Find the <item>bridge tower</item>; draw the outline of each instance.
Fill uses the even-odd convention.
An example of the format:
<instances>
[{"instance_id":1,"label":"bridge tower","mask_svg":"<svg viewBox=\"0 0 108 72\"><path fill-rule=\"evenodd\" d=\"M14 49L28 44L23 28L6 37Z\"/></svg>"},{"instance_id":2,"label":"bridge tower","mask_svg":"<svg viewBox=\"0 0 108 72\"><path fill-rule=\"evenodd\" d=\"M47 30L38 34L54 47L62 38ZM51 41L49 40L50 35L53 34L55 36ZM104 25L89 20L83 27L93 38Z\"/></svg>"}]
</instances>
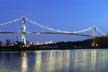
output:
<instances>
[{"instance_id":1,"label":"bridge tower","mask_svg":"<svg viewBox=\"0 0 108 72\"><path fill-rule=\"evenodd\" d=\"M22 41L24 45L25 47L26 45L26 18L24 17L22 17Z\"/></svg>"},{"instance_id":2,"label":"bridge tower","mask_svg":"<svg viewBox=\"0 0 108 72\"><path fill-rule=\"evenodd\" d=\"M93 29L92 40L93 38L92 47L94 47L96 46L96 27L94 25Z\"/></svg>"}]
</instances>

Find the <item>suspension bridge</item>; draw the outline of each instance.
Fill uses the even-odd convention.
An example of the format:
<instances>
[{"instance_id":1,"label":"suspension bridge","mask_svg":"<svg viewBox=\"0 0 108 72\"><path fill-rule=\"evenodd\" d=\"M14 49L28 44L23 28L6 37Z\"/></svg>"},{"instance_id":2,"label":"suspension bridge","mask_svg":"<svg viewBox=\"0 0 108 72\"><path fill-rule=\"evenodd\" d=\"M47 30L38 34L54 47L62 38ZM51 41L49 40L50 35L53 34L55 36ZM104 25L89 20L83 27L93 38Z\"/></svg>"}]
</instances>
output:
<instances>
[{"instance_id":1,"label":"suspension bridge","mask_svg":"<svg viewBox=\"0 0 108 72\"><path fill-rule=\"evenodd\" d=\"M44 25L39 23L36 21L32 20L27 17L23 16L24 17L17 18L13 20L6 22L0 24L0 26L4 26L10 24L20 21L22 21L22 28L21 32L7 31L0 31L0 34L21 34L22 38L21 36L21 40L24 44L24 46L28 45L26 43L26 34L60 34L73 35L84 36L92 38L96 38L97 34L96 36L96 32L98 32L103 36L107 36L105 35L107 34L102 31L97 27L93 26L79 31L70 31L72 32L68 31L65 31L57 29L47 26ZM26 31L26 21L30 22L32 24L45 29L49 30L51 32L30 32ZM87 35L89 34L82 34L83 32L87 32L88 31L92 31L92 34ZM94 40L93 44L94 46L95 42Z\"/></svg>"}]
</instances>

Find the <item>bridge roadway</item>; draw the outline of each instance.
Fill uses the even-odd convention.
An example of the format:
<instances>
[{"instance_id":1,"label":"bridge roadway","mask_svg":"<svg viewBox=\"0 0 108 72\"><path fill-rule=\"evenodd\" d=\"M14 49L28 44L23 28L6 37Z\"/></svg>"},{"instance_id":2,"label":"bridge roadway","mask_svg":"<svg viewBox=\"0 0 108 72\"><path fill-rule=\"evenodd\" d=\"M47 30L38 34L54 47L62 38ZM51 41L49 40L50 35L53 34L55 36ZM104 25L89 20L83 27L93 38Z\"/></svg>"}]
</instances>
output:
<instances>
[{"instance_id":1,"label":"bridge roadway","mask_svg":"<svg viewBox=\"0 0 108 72\"><path fill-rule=\"evenodd\" d=\"M92 37L92 35L82 34L78 33L74 33L62 32L0 32L0 34L59 34L72 35L76 35L81 36Z\"/></svg>"}]
</instances>

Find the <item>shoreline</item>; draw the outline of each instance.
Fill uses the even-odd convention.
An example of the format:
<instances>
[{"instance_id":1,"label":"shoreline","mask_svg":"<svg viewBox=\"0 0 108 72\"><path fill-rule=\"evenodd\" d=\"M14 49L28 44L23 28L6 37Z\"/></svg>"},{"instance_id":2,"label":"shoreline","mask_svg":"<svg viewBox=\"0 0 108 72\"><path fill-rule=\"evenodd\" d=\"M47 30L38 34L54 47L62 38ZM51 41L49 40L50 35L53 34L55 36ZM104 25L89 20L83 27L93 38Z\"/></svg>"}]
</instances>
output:
<instances>
[{"instance_id":1,"label":"shoreline","mask_svg":"<svg viewBox=\"0 0 108 72\"><path fill-rule=\"evenodd\" d=\"M103 48L101 47L86 47L88 46L83 47L79 46L81 47L76 46L70 47L58 47L54 48L46 47L42 48L33 46L34 47L16 47L12 46L8 46L6 47L0 47L0 52L5 51L35 51L48 50L69 50L82 49L108 49L108 47Z\"/></svg>"}]
</instances>

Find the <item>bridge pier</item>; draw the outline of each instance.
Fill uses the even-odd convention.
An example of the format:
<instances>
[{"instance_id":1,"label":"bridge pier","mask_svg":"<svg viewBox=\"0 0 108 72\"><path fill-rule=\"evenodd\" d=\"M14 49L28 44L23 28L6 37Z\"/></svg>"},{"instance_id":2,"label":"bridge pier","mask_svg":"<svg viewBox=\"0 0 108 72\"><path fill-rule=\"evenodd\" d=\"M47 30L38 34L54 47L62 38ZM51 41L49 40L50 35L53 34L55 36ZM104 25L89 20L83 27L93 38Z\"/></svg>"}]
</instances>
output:
<instances>
[{"instance_id":1,"label":"bridge pier","mask_svg":"<svg viewBox=\"0 0 108 72\"><path fill-rule=\"evenodd\" d=\"M26 18L24 17L22 17L22 42L24 45L25 48L26 46Z\"/></svg>"},{"instance_id":2,"label":"bridge pier","mask_svg":"<svg viewBox=\"0 0 108 72\"><path fill-rule=\"evenodd\" d=\"M93 27L93 31L92 38L93 42L92 43L92 47L96 47L96 27Z\"/></svg>"}]
</instances>

